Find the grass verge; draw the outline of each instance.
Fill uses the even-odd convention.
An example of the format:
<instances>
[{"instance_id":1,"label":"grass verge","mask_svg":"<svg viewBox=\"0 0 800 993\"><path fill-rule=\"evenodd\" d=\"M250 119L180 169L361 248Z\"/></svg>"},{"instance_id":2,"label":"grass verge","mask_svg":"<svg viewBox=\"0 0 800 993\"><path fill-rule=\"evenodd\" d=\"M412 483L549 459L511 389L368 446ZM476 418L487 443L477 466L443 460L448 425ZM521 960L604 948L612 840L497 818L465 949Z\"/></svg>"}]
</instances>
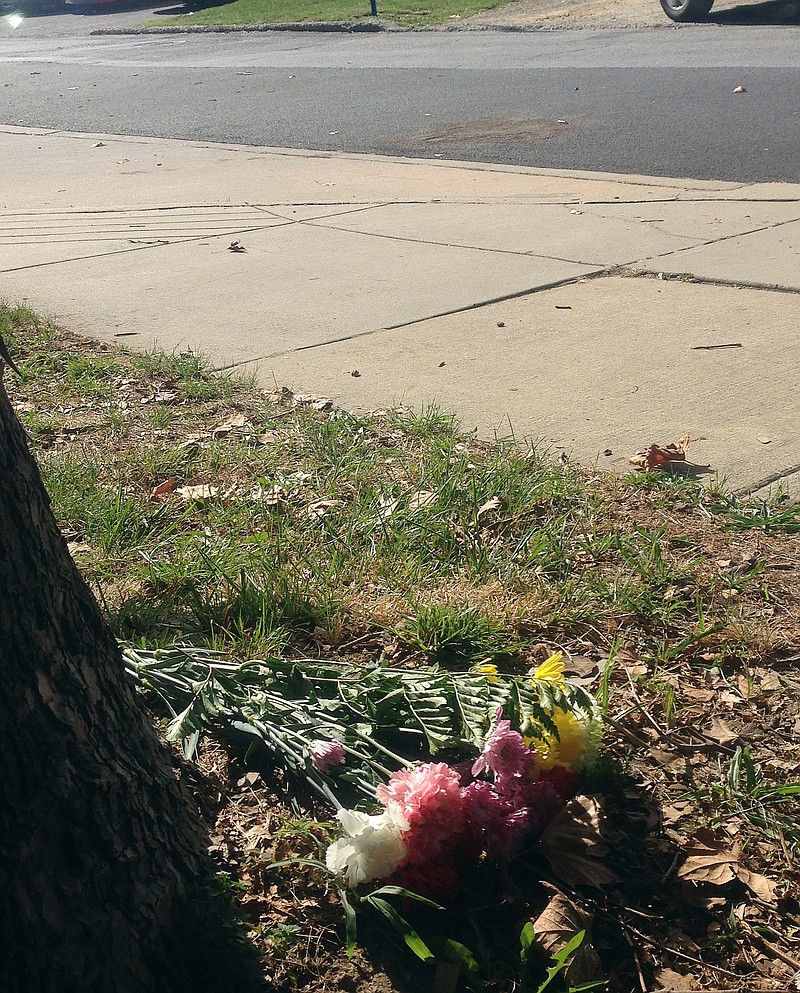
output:
<instances>
[{"instance_id":1,"label":"grass verge","mask_svg":"<svg viewBox=\"0 0 800 993\"><path fill-rule=\"evenodd\" d=\"M502 5L503 0L435 0L431 4L402 0L377 0L378 18L372 17L369 0L331 0L325 3L318 0L292 0L233 0L215 6L187 3L187 14L147 22L147 26L170 26L205 25L209 26L296 23L342 22L367 25L385 22L394 25L408 27L448 24L476 13Z\"/></svg>"},{"instance_id":2,"label":"grass verge","mask_svg":"<svg viewBox=\"0 0 800 993\"><path fill-rule=\"evenodd\" d=\"M250 381L211 375L198 355L131 354L77 338L21 308L0 308L0 331L24 376L5 382L27 430L69 547L120 638L150 649L179 641L221 651L234 660L257 657L326 658L343 663L460 670L490 660L507 673L522 672L560 648L572 673L594 689L607 716L609 758L589 786L608 796L611 829L608 861L620 881L601 892L577 885L569 895L596 918L595 939L610 990L670 988L689 981L724 990L789 988L798 961L800 821L797 806L800 663L800 511L785 501L749 505L671 477L647 475L621 479L557 462L510 445L487 445L462 435L453 418L439 411L386 411L363 417L337 410L325 399L259 392ZM348 961L343 949L340 909L319 880L269 870L271 860L315 851L329 817L242 756L209 739L200 745L198 774L220 864L245 888L241 908L261 946L270 980L278 989L360 988L376 992L419 988L420 978L379 942ZM503 921L515 905L513 879L509 881Z\"/></svg>"}]
</instances>

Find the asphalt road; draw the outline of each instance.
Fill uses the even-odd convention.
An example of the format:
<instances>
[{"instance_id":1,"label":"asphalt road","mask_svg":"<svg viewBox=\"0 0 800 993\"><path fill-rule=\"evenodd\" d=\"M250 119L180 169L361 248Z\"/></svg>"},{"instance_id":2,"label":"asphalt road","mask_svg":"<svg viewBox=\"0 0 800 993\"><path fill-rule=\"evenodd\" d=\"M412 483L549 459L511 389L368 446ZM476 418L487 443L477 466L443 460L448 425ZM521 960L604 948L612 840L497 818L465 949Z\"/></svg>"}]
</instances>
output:
<instances>
[{"instance_id":1,"label":"asphalt road","mask_svg":"<svg viewBox=\"0 0 800 993\"><path fill-rule=\"evenodd\" d=\"M253 34L89 36L91 27L143 22L149 13L129 10L115 16L31 18L15 27L6 20L0 39L0 124L236 142L245 144L376 153L735 181L800 180L800 27L702 27L629 31L577 30L527 33L483 32L432 32L365 35L273 32Z\"/></svg>"}]
</instances>

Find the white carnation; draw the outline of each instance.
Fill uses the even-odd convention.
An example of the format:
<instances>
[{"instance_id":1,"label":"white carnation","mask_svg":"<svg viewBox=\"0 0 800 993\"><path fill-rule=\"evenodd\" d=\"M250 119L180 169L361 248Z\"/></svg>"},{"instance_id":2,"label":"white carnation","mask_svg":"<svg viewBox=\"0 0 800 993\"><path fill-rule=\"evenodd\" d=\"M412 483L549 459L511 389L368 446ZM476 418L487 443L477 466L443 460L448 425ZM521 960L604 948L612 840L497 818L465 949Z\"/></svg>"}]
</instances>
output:
<instances>
[{"instance_id":1,"label":"white carnation","mask_svg":"<svg viewBox=\"0 0 800 993\"><path fill-rule=\"evenodd\" d=\"M349 886L354 887L364 882L384 878L392 873L406 857L406 849L400 834L408 826L402 818L394 815L390 810L378 815L368 815L355 810L341 809L336 814L348 836L330 845L326 853L326 864L332 872L345 874Z\"/></svg>"}]
</instances>

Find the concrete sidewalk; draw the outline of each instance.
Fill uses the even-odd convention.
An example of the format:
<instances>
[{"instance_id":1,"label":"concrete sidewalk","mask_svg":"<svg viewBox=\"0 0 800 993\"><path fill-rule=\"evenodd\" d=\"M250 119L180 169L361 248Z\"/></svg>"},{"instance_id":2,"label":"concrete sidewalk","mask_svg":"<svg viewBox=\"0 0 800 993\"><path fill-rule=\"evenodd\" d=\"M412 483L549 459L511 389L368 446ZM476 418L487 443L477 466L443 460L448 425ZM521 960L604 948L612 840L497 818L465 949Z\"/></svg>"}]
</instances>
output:
<instances>
[{"instance_id":1,"label":"concrete sidewalk","mask_svg":"<svg viewBox=\"0 0 800 993\"><path fill-rule=\"evenodd\" d=\"M328 397L350 409L437 403L484 436L515 434L588 462L626 470L628 457L653 440L665 444L690 433L692 457L737 490L763 490L780 482L800 493L800 353L800 185L751 185L543 171L533 169L2 128L0 154L8 167L0 201L0 297L24 301L80 332L137 348L196 349L208 354L219 368L256 366L261 382ZM245 252L228 249L237 240Z\"/></svg>"}]
</instances>

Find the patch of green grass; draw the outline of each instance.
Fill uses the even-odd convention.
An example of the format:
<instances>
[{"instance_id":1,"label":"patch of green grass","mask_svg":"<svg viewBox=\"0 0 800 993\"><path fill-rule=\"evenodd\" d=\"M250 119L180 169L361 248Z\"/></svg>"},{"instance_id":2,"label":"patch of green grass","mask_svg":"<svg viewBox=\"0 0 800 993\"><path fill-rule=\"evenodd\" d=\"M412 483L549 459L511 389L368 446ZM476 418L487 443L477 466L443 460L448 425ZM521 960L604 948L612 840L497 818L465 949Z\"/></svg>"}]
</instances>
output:
<instances>
[{"instance_id":1,"label":"patch of green grass","mask_svg":"<svg viewBox=\"0 0 800 993\"><path fill-rule=\"evenodd\" d=\"M195 10L191 3L187 4L187 14L148 22L147 26L226 25L298 22L320 22L375 23L368 0L256 0L234 0L234 2ZM421 3L404 0L377 0L378 20L410 27L450 23L478 12L500 6L500 0L431 0Z\"/></svg>"},{"instance_id":2,"label":"patch of green grass","mask_svg":"<svg viewBox=\"0 0 800 993\"><path fill-rule=\"evenodd\" d=\"M475 608L429 605L422 605L397 632L401 640L422 652L430 664L451 668L464 669L482 661L510 654L521 646L511 641L497 620L481 615Z\"/></svg>"},{"instance_id":3,"label":"patch of green grass","mask_svg":"<svg viewBox=\"0 0 800 993\"><path fill-rule=\"evenodd\" d=\"M29 376L15 383L58 519L69 539L84 547L80 563L97 588L118 634L142 644L164 645L184 638L244 656L285 652L315 653L378 629L427 661L457 666L512 652L521 666L537 637L588 638L606 657L621 634L657 666L670 667L707 633L735 620L742 632L758 622L767 593L762 569L709 568L696 540L676 542L668 523L675 508L709 522L697 484L638 477L634 492L618 481L613 492L618 501L633 492L637 511L621 523L611 519L606 492L579 470L509 443L485 444L461 433L454 417L433 407L367 417L295 403L285 390L264 396L246 379L215 373L193 352L131 355L70 337L21 310L1 311ZM111 397L97 386L111 383Z\"/></svg>"}]
</instances>

